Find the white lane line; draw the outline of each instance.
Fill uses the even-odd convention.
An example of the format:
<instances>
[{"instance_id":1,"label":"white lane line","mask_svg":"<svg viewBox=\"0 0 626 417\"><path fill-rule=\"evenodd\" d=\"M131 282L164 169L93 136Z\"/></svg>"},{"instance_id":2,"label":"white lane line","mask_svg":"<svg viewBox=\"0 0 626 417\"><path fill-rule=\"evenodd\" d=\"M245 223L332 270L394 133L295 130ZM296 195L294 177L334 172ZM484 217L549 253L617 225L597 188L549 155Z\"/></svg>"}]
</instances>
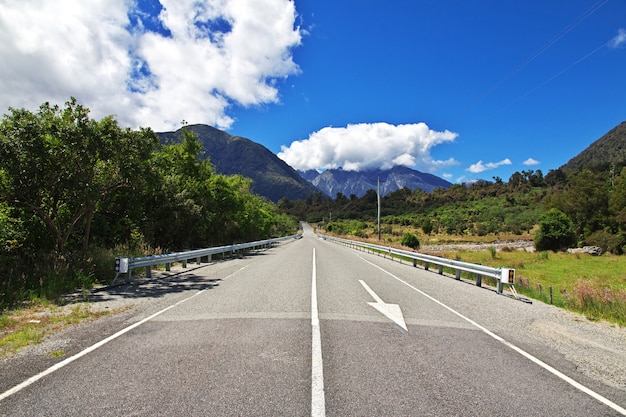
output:
<instances>
[{"instance_id":1,"label":"white lane line","mask_svg":"<svg viewBox=\"0 0 626 417\"><path fill-rule=\"evenodd\" d=\"M316 282L316 253L314 247L313 252L312 274L311 295L311 314L312 336L312 372L311 379L312 383L311 398L311 417L325 417L325 400L323 374L323 366L321 344L321 337L318 310Z\"/></svg>"},{"instance_id":2,"label":"white lane line","mask_svg":"<svg viewBox=\"0 0 626 417\"><path fill-rule=\"evenodd\" d=\"M367 263L377 268L388 275L417 292L446 309L474 326L491 337L507 346L559 378L581 391L585 393L625 416L626 416L626 409L613 402L576 381L515 345L499 336L443 303L379 266L365 259L357 253L356 255Z\"/></svg>"},{"instance_id":3,"label":"white lane line","mask_svg":"<svg viewBox=\"0 0 626 417\"><path fill-rule=\"evenodd\" d=\"M206 290L202 290L197 293L166 308L134 324L127 327L74 355L60 362L6 391L0 395L0 401L18 392L46 376L62 368L76 360L84 356L133 329L171 309L203 293Z\"/></svg>"}]
</instances>

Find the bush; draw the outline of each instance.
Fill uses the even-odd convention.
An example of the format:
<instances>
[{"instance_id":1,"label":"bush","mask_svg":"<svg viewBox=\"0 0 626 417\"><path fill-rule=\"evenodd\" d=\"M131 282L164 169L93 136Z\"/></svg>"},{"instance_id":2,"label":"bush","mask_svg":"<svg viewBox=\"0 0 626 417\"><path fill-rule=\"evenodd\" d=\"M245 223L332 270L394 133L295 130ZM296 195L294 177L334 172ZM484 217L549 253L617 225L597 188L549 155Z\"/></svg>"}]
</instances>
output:
<instances>
[{"instance_id":1,"label":"bush","mask_svg":"<svg viewBox=\"0 0 626 417\"><path fill-rule=\"evenodd\" d=\"M573 246L576 242L576 237L571 219L564 213L557 209L553 208L543 214L539 221L539 229L534 239L536 250L541 251L549 250L556 251L563 250Z\"/></svg>"},{"instance_id":2,"label":"bush","mask_svg":"<svg viewBox=\"0 0 626 417\"><path fill-rule=\"evenodd\" d=\"M420 243L416 235L407 232L403 235L401 243L404 247L405 246L409 247L413 249L417 249L420 247Z\"/></svg>"},{"instance_id":3,"label":"bush","mask_svg":"<svg viewBox=\"0 0 626 417\"><path fill-rule=\"evenodd\" d=\"M602 252L610 252L614 254L619 255L623 254L623 247L625 243L623 235L615 235L605 231L596 231L585 240L585 245L597 246L602 248Z\"/></svg>"},{"instance_id":4,"label":"bush","mask_svg":"<svg viewBox=\"0 0 626 417\"><path fill-rule=\"evenodd\" d=\"M429 235L433 232L433 226L430 220L431 219L426 219L422 222L421 226L422 230L423 230L424 234Z\"/></svg>"}]
</instances>

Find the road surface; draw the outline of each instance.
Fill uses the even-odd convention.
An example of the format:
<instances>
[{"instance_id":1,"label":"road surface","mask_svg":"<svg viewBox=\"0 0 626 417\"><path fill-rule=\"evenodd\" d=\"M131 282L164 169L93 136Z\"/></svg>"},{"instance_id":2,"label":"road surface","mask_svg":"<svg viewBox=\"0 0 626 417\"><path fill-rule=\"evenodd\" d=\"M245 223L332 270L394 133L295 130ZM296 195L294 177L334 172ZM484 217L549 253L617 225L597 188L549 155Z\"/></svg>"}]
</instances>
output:
<instances>
[{"instance_id":1,"label":"road surface","mask_svg":"<svg viewBox=\"0 0 626 417\"><path fill-rule=\"evenodd\" d=\"M307 226L303 238L257 254L187 270L128 289L104 294L102 303L110 296L125 297L141 306L116 318L68 332L71 342L64 357L34 360L17 367L6 363L0 383L0 416L17 416L497 416L620 416L626 406L626 390L608 386L578 371L575 364L537 340L522 336L511 322L535 307L437 274L318 239Z\"/></svg>"}]
</instances>

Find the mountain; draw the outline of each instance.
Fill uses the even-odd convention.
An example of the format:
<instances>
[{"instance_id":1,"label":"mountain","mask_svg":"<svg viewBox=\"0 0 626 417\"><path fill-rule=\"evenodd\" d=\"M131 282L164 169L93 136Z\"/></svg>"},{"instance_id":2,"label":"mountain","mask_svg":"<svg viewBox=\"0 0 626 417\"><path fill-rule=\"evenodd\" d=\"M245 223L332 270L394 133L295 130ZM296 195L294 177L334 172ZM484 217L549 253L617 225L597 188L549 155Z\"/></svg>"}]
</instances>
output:
<instances>
[{"instance_id":1,"label":"mountain","mask_svg":"<svg viewBox=\"0 0 626 417\"><path fill-rule=\"evenodd\" d=\"M560 170L567 174L580 171L584 168L601 168L599 169L607 168L614 164L618 166L622 166L626 165L626 120L608 132L575 157L571 159L564 165L560 167Z\"/></svg>"},{"instance_id":2,"label":"mountain","mask_svg":"<svg viewBox=\"0 0 626 417\"><path fill-rule=\"evenodd\" d=\"M413 190L418 189L429 192L439 187L448 189L451 183L434 175L418 171L402 166L397 166L389 170L371 170L358 172L354 171L345 171L341 169L331 169L320 173L314 170L299 172L302 176L327 195L334 198L338 192L347 197L353 194L361 198L370 189L377 190L377 182L380 177L381 196L406 187Z\"/></svg>"},{"instance_id":3,"label":"mountain","mask_svg":"<svg viewBox=\"0 0 626 417\"><path fill-rule=\"evenodd\" d=\"M265 147L246 138L231 135L225 132L210 126L198 124L188 126L196 135L203 147L204 156L209 158L217 173L227 175L239 174L253 180L251 191L274 202L286 197L291 200L304 199L311 194L319 192L312 184L305 180L292 168ZM182 141L182 128L177 131L157 133L163 143L176 143Z\"/></svg>"}]
</instances>

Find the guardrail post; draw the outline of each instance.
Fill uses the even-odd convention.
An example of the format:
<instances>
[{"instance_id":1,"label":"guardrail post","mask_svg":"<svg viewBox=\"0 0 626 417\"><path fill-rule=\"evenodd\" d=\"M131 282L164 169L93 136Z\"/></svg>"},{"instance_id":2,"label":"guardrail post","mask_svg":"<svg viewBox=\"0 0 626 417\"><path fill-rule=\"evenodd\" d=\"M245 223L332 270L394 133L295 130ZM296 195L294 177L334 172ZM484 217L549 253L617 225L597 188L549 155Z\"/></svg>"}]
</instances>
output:
<instances>
[{"instance_id":1,"label":"guardrail post","mask_svg":"<svg viewBox=\"0 0 626 417\"><path fill-rule=\"evenodd\" d=\"M461 276L461 270L457 269L456 272L455 280L456 278L456 280L460 280Z\"/></svg>"},{"instance_id":2,"label":"guardrail post","mask_svg":"<svg viewBox=\"0 0 626 417\"><path fill-rule=\"evenodd\" d=\"M196 260L196 262L199 266L201 263L201 257L197 257Z\"/></svg>"},{"instance_id":3,"label":"guardrail post","mask_svg":"<svg viewBox=\"0 0 626 417\"><path fill-rule=\"evenodd\" d=\"M182 261L182 266L183 268L187 268L187 261L186 259Z\"/></svg>"},{"instance_id":4,"label":"guardrail post","mask_svg":"<svg viewBox=\"0 0 626 417\"><path fill-rule=\"evenodd\" d=\"M169 272L171 269L171 265L170 263L166 263L165 266L167 272Z\"/></svg>"},{"instance_id":5,"label":"guardrail post","mask_svg":"<svg viewBox=\"0 0 626 417\"><path fill-rule=\"evenodd\" d=\"M428 271L429 269L430 264L429 262L425 262L424 267L425 271Z\"/></svg>"},{"instance_id":6,"label":"guardrail post","mask_svg":"<svg viewBox=\"0 0 626 417\"><path fill-rule=\"evenodd\" d=\"M444 266L443 265L439 265L439 269L438 273L441 275L443 275Z\"/></svg>"},{"instance_id":7,"label":"guardrail post","mask_svg":"<svg viewBox=\"0 0 626 417\"><path fill-rule=\"evenodd\" d=\"M125 281L126 283L130 283L131 279L131 269L129 268L125 275Z\"/></svg>"},{"instance_id":8,"label":"guardrail post","mask_svg":"<svg viewBox=\"0 0 626 417\"><path fill-rule=\"evenodd\" d=\"M482 285L482 275L480 274L476 274L476 286L477 286L481 287Z\"/></svg>"},{"instance_id":9,"label":"guardrail post","mask_svg":"<svg viewBox=\"0 0 626 417\"><path fill-rule=\"evenodd\" d=\"M413 267L417 267L417 259L413 259Z\"/></svg>"},{"instance_id":10,"label":"guardrail post","mask_svg":"<svg viewBox=\"0 0 626 417\"><path fill-rule=\"evenodd\" d=\"M503 292L503 286L504 284L500 281L498 281L497 286L497 292L500 294L504 293Z\"/></svg>"},{"instance_id":11,"label":"guardrail post","mask_svg":"<svg viewBox=\"0 0 626 417\"><path fill-rule=\"evenodd\" d=\"M147 278L151 278L151 266L146 266L146 276Z\"/></svg>"}]
</instances>

